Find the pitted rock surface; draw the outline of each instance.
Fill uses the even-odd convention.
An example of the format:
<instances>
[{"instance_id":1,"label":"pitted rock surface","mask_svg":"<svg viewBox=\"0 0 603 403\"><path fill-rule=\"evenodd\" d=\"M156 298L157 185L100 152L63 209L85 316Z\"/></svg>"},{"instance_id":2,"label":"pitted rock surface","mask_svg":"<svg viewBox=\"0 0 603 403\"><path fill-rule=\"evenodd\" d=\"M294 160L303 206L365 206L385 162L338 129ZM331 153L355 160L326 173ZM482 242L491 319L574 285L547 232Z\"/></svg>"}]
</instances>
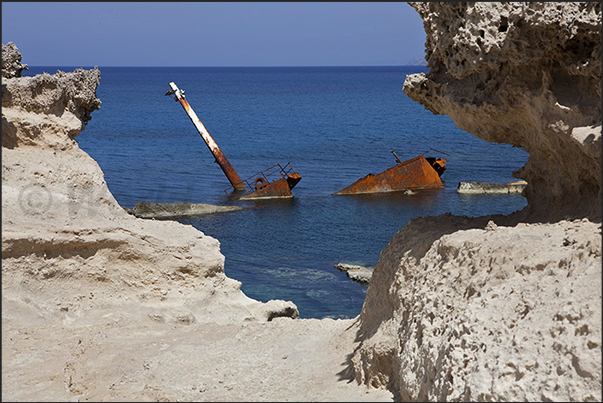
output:
<instances>
[{"instance_id":1,"label":"pitted rock surface","mask_svg":"<svg viewBox=\"0 0 603 403\"><path fill-rule=\"evenodd\" d=\"M359 345L352 359L356 380L371 386L391 388L399 401L601 401L601 3L452 3L410 3L422 17L427 36L426 57L429 73L407 76L403 92L435 114L448 114L457 126L485 140L524 148L530 155L527 165L513 175L528 182L523 192L529 203L524 210L507 217L456 217L449 214L412 220L392 238L374 269L360 317Z\"/></svg>"},{"instance_id":2,"label":"pitted rock surface","mask_svg":"<svg viewBox=\"0 0 603 403\"><path fill-rule=\"evenodd\" d=\"M407 76L404 86L404 93L434 113L449 115L457 126L486 141L522 147L530 154L528 163L513 176L527 181L525 219L535 221L588 217L601 220L601 3L550 2L504 3L485 2L469 3L410 3L422 17L427 36L426 57L429 72Z\"/></svg>"},{"instance_id":3,"label":"pitted rock surface","mask_svg":"<svg viewBox=\"0 0 603 403\"><path fill-rule=\"evenodd\" d=\"M12 42L8 42L7 44L2 46L2 77L5 78L21 77L22 72L28 69L27 64L21 64L22 56L15 44Z\"/></svg>"}]
</instances>

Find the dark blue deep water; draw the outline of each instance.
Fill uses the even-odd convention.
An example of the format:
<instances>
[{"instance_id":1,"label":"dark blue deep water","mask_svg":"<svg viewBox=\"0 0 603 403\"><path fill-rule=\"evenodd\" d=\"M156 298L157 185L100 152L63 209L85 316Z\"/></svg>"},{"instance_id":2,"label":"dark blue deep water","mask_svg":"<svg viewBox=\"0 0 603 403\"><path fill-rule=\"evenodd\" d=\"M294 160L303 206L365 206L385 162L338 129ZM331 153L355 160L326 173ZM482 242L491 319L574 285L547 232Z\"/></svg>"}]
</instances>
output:
<instances>
[{"instance_id":1,"label":"dark blue deep water","mask_svg":"<svg viewBox=\"0 0 603 403\"><path fill-rule=\"evenodd\" d=\"M179 220L220 240L227 276L241 281L244 294L258 300L283 299L295 302L302 318L352 318L360 313L367 287L354 282L333 266L339 262L373 266L393 235L413 218L449 213L470 216L513 213L527 204L521 195L461 195L456 192L459 181L508 182L518 180L511 175L525 164L528 154L507 144L490 144L456 127L448 116L436 116L411 100L401 91L407 74L428 71L423 67L186 68L133 68L99 67L102 77L96 93L103 103L76 141L100 164L110 190L120 204L131 209L138 201L165 202L188 202L251 207L240 211ZM180 104L166 95L170 81L174 81L242 179L273 165L290 163L302 177L290 200L254 202L230 201L224 191L230 184ZM367 196L331 196L336 192L369 173L378 173L396 164L392 150L404 161L432 148L449 154L443 155L432 152L425 155L447 157L447 170L442 177L445 189L406 195L402 192ZM24 75L61 71L73 71L75 67L31 67Z\"/></svg>"}]
</instances>

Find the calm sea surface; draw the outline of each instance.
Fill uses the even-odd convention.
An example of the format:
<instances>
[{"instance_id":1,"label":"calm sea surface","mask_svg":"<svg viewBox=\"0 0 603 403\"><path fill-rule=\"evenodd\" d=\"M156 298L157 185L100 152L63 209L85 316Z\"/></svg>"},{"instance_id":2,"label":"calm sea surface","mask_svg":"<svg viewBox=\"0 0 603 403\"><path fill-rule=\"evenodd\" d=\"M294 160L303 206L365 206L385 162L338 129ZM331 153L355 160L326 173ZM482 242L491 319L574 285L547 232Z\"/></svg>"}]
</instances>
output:
<instances>
[{"instance_id":1,"label":"calm sea surface","mask_svg":"<svg viewBox=\"0 0 603 403\"><path fill-rule=\"evenodd\" d=\"M461 195L456 192L459 181L508 182L517 180L511 173L526 164L528 153L506 144L489 144L456 127L448 116L436 116L411 100L401 91L406 75L428 70L422 67L186 68L133 68L99 67L102 77L96 93L103 103L76 141L100 164L110 190L120 204L131 209L138 201L163 202L187 202L250 207L240 211L178 220L220 240L227 276L242 281L242 289L249 297L263 301L274 299L292 300L298 307L302 318L352 318L360 313L367 287L354 282L333 266L340 262L374 267L392 236L413 218L447 213L470 216L515 212L527 204L521 195ZM230 201L224 191L231 185L180 104L164 94L170 90L169 82L173 80L242 179L273 165L290 163L303 178L293 190L293 200L250 202ZM335 196L331 195L369 173L378 173L396 164L392 150L404 161L433 148L449 155L431 151L425 155L447 157L447 170L443 175L444 189L407 195L402 192L364 196ZM29 76L43 72L74 71L74 67L32 67L23 74Z\"/></svg>"}]
</instances>

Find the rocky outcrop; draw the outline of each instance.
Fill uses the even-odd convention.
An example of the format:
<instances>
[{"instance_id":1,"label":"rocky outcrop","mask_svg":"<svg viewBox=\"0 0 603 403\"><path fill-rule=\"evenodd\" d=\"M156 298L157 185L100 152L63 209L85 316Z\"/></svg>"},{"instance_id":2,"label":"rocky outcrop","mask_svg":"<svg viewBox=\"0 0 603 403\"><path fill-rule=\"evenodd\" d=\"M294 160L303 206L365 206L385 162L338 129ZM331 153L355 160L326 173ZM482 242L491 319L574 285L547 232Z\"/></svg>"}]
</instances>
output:
<instances>
[{"instance_id":1,"label":"rocky outcrop","mask_svg":"<svg viewBox=\"0 0 603 403\"><path fill-rule=\"evenodd\" d=\"M345 272L348 276L352 280L364 285L368 285L372 276L373 268L362 266L343 263L337 263L334 267L341 271Z\"/></svg>"},{"instance_id":2,"label":"rocky outcrop","mask_svg":"<svg viewBox=\"0 0 603 403\"><path fill-rule=\"evenodd\" d=\"M22 72L28 69L27 64L21 64L22 56L15 44L12 42L8 42L7 44L2 46L2 77L5 78L21 77Z\"/></svg>"},{"instance_id":3,"label":"rocky outcrop","mask_svg":"<svg viewBox=\"0 0 603 403\"><path fill-rule=\"evenodd\" d=\"M497 183L467 181L463 181L458 184L457 191L458 193L467 194L505 194L522 193L527 184L525 181L520 181L503 184Z\"/></svg>"},{"instance_id":4,"label":"rocky outcrop","mask_svg":"<svg viewBox=\"0 0 603 403\"><path fill-rule=\"evenodd\" d=\"M410 3L422 17L427 35L426 53L430 73L407 76L403 91L435 114L448 114L457 126L487 141L523 147L530 155L527 165L513 175L528 182L524 192L529 205L514 215L470 218L447 215L412 220L388 243L375 267L359 319L358 345L351 362L357 382L391 389L399 401L601 401L601 317L601 4L595 3Z\"/></svg>"},{"instance_id":5,"label":"rocky outcrop","mask_svg":"<svg viewBox=\"0 0 603 403\"><path fill-rule=\"evenodd\" d=\"M127 212L139 218L171 219L219 213L224 212L238 211L244 209L237 206L219 206L201 203L176 202L174 203L154 203L143 201L137 203L133 209L126 209Z\"/></svg>"},{"instance_id":6,"label":"rocky outcrop","mask_svg":"<svg viewBox=\"0 0 603 403\"><path fill-rule=\"evenodd\" d=\"M488 142L505 143L524 148L530 155L526 165L513 175L528 182L524 195L528 202L525 212L525 219L537 221L587 217L601 219L601 4L565 2L487 3L410 3L422 17L427 36L426 47L428 73L408 76L404 84L404 92L433 113L449 115L457 126Z\"/></svg>"},{"instance_id":7,"label":"rocky outcrop","mask_svg":"<svg viewBox=\"0 0 603 403\"><path fill-rule=\"evenodd\" d=\"M531 155L527 165L515 175L527 181L528 206L519 215L469 218L447 215L414 219L392 238L374 269L360 316L355 321L298 320L295 305L284 301L257 302L240 292L240 283L225 276L218 241L188 226L173 222L136 219L119 206L107 189L100 167L73 141L100 103L94 93L100 74L97 69L3 80L2 217L3 400L276 400L389 401L388 387L398 400L479 401L601 401L601 319L600 4L593 3L411 3L426 22L428 74L409 76L403 90L434 113L449 114L458 126L486 140L524 147ZM371 388L360 389L352 379Z\"/></svg>"},{"instance_id":8,"label":"rocky outcrop","mask_svg":"<svg viewBox=\"0 0 603 403\"><path fill-rule=\"evenodd\" d=\"M95 90L100 81L100 71L96 68L92 70L77 69L73 72L67 73L60 71L53 75L46 73L32 77L2 78L2 144L3 150L16 148L22 146L36 146L40 148L64 151L76 147L73 139L84 129L86 124L91 118L90 114L95 110L99 109L101 102L95 95Z\"/></svg>"},{"instance_id":9,"label":"rocky outcrop","mask_svg":"<svg viewBox=\"0 0 603 403\"><path fill-rule=\"evenodd\" d=\"M189 226L173 221L143 220L126 213L109 192L100 168L74 141L100 103L95 94L101 72L96 69L23 77L7 72L2 81L2 401L243 401L391 401L391 392L356 385L344 374L346 358L354 349L355 325L352 320L300 320L296 305L288 301L272 300L264 303L248 298L240 289L241 283L226 276L219 241ZM16 47L3 45L3 51L16 51Z\"/></svg>"},{"instance_id":10,"label":"rocky outcrop","mask_svg":"<svg viewBox=\"0 0 603 403\"><path fill-rule=\"evenodd\" d=\"M104 313L114 311L126 316L160 319L168 322L191 321L230 322L234 320L266 321L278 316L298 317L297 309L293 303L283 301L259 302L246 297L240 290L240 282L224 276L224 261L219 242L189 226L174 222L156 222L138 219L127 213L116 201L107 188L103 174L97 163L78 147L75 138L91 118L91 113L100 108L101 103L95 94L100 81L100 70L95 69L22 77L2 78L2 248L3 270L2 288L3 324L27 316L11 314L16 311L46 318L51 323L61 323L79 317L92 322Z\"/></svg>"},{"instance_id":11,"label":"rocky outcrop","mask_svg":"<svg viewBox=\"0 0 603 403\"><path fill-rule=\"evenodd\" d=\"M564 221L554 224L514 224L506 217L467 218L447 216L414 219L393 237L375 267L361 314L359 336L362 341L353 358L356 380L378 387L388 386L404 401L601 401L601 225L588 220Z\"/></svg>"}]
</instances>

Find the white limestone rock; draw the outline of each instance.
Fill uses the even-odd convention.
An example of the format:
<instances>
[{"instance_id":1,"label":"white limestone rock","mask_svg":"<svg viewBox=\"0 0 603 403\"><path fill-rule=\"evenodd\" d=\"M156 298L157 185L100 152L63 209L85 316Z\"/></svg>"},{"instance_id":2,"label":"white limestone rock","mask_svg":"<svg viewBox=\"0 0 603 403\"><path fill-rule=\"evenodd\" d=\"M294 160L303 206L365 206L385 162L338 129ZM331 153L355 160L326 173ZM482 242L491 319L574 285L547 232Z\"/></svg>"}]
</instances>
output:
<instances>
[{"instance_id":1,"label":"white limestone rock","mask_svg":"<svg viewBox=\"0 0 603 403\"><path fill-rule=\"evenodd\" d=\"M101 104L95 92L100 80L100 71L96 68L91 70L78 69L69 73L59 71L53 75L46 73L32 77L2 78L2 196L3 318L20 321L26 316L10 314L16 307L54 323L71 322L75 317L93 322L106 313L145 320L149 314L175 318L185 314L198 321L229 322L235 320L266 321L270 317L299 315L293 303L262 303L246 297L240 290L241 283L225 276L219 241L189 226L174 222L155 222L136 218L126 212L109 192L100 167L74 140ZM24 300L38 301L34 306ZM176 315L169 312L177 308Z\"/></svg>"},{"instance_id":2,"label":"white limestone rock","mask_svg":"<svg viewBox=\"0 0 603 403\"><path fill-rule=\"evenodd\" d=\"M433 113L449 115L457 126L486 141L522 147L530 154L528 163L513 175L528 182L524 195L529 203L524 212L532 220L549 220L588 217L601 220L601 3L558 2L498 3L491 2L461 3L411 3L423 19L426 33L426 56L429 72L407 76L403 92Z\"/></svg>"},{"instance_id":3,"label":"white limestone rock","mask_svg":"<svg viewBox=\"0 0 603 403\"><path fill-rule=\"evenodd\" d=\"M511 215L470 218L445 215L412 220L392 238L374 269L362 310L358 335L361 342L351 360L357 381L376 387L389 387L399 401L602 401L601 346L601 3L448 3L410 3L422 16L427 36L426 51L429 73L407 76L403 92L435 114L448 114L457 126L487 141L522 147L530 154L529 161L513 175L528 182L523 193L529 203L523 211Z\"/></svg>"},{"instance_id":4,"label":"white limestone rock","mask_svg":"<svg viewBox=\"0 0 603 403\"><path fill-rule=\"evenodd\" d=\"M553 224L513 224L505 217L468 218L445 215L413 220L396 234L382 253L371 280L360 318L359 334L362 340L352 359L357 381L376 387L389 387L403 401L601 401L601 224L587 220L563 221Z\"/></svg>"}]
</instances>

